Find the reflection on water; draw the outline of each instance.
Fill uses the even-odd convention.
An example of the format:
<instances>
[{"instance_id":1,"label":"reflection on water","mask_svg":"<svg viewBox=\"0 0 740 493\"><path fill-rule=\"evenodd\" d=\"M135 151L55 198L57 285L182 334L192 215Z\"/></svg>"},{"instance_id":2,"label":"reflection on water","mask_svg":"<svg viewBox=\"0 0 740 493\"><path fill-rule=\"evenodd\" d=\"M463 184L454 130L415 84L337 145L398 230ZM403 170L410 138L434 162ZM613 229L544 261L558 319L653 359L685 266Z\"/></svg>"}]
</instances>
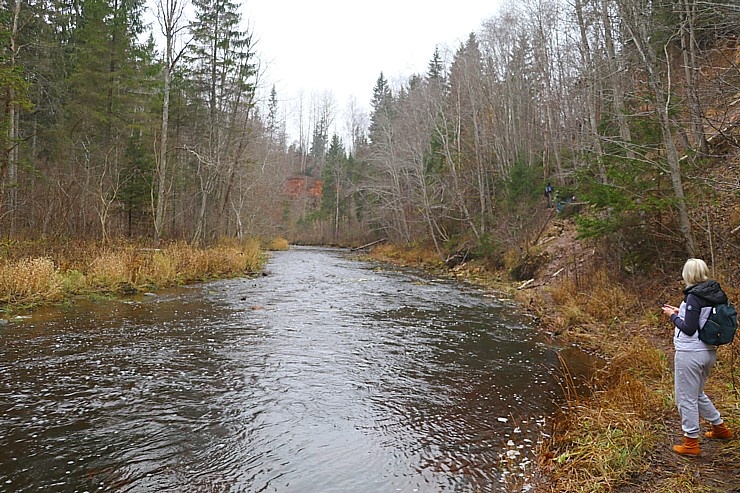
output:
<instances>
[{"instance_id":1,"label":"reflection on water","mask_svg":"<svg viewBox=\"0 0 740 493\"><path fill-rule=\"evenodd\" d=\"M516 473L527 466L548 414L554 410L559 396L557 351L537 337L527 318L517 314L511 306L460 285L350 260L340 251L296 248L275 254L264 278L223 281L169 291L159 296L41 310L0 330L0 491L273 491L277 492L500 491L513 474L501 465L508 460Z\"/></svg>"}]
</instances>

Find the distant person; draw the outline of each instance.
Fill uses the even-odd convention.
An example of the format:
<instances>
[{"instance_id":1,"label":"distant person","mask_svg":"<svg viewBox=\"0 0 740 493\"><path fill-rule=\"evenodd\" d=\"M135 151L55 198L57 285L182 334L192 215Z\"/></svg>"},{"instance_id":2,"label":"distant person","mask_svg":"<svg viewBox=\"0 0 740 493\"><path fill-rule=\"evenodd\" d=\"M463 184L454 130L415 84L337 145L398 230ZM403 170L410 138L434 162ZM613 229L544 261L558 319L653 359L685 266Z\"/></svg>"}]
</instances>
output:
<instances>
[{"instance_id":1,"label":"distant person","mask_svg":"<svg viewBox=\"0 0 740 493\"><path fill-rule=\"evenodd\" d=\"M703 260L691 258L684 265L682 275L686 287L683 291L685 298L679 307L663 304L662 310L675 326L673 342L675 350L674 363L674 384L675 400L681 419L684 440L682 444L673 446L674 451L683 455L700 455L700 448L698 442L700 431L700 416L712 424L712 429L704 434L709 438L727 439L733 436L732 431L727 428L719 412L704 392L705 384L717 357L716 346L706 344L698 338L698 331L708 319L712 306L727 302L727 297L716 280L711 280L707 265Z\"/></svg>"},{"instance_id":2,"label":"distant person","mask_svg":"<svg viewBox=\"0 0 740 493\"><path fill-rule=\"evenodd\" d=\"M547 207L551 209L552 205L551 196L553 192L553 188L550 183L551 182L548 182L545 188L544 196L545 195L547 199Z\"/></svg>"}]
</instances>

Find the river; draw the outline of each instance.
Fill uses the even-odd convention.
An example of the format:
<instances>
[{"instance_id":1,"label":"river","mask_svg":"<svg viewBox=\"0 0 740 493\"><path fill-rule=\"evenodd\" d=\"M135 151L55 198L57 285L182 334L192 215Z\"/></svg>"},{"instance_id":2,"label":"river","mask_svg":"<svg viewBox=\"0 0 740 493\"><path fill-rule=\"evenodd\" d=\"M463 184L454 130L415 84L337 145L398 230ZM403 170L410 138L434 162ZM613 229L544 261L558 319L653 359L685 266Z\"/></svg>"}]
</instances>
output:
<instances>
[{"instance_id":1,"label":"river","mask_svg":"<svg viewBox=\"0 0 740 493\"><path fill-rule=\"evenodd\" d=\"M68 306L41 308L0 328L0 491L233 492L356 492L525 491L537 444L548 431L546 419L561 402L559 352L577 369L586 361L575 351L559 348L540 337L534 321L511 304L463 284L381 264L358 261L342 250L295 247L272 255L264 276L204 283L121 300L75 303Z\"/></svg>"}]
</instances>

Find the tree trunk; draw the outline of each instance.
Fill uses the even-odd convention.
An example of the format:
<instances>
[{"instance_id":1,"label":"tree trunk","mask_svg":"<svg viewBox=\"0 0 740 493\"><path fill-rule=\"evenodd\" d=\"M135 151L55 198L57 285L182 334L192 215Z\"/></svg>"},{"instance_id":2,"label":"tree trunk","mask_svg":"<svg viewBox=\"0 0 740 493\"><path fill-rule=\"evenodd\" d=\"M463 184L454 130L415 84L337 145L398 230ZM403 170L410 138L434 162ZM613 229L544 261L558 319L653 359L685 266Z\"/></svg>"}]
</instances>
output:
<instances>
[{"instance_id":1,"label":"tree trunk","mask_svg":"<svg viewBox=\"0 0 740 493\"><path fill-rule=\"evenodd\" d=\"M157 201L154 221L155 237L157 241L161 240L165 218L167 198L167 157L169 110L171 75L171 60L170 53L171 46L169 38L167 41L167 61L164 70L164 78L163 101L160 146L156 172L157 180Z\"/></svg>"},{"instance_id":2,"label":"tree trunk","mask_svg":"<svg viewBox=\"0 0 740 493\"><path fill-rule=\"evenodd\" d=\"M589 132L592 138L593 148L597 160L599 175L602 182L606 182L606 171L603 165L603 152L598 127L598 116L596 90L596 85L593 62L591 55L591 51L588 40L583 12L583 0L575 0L574 4L580 33L580 45L582 62L587 81L587 109L590 127Z\"/></svg>"},{"instance_id":3,"label":"tree trunk","mask_svg":"<svg viewBox=\"0 0 740 493\"><path fill-rule=\"evenodd\" d=\"M169 118L172 74L181 55L175 55L175 42L181 29L180 24L184 6L180 0L157 0L157 13L161 31L165 39L165 65L163 69L163 99L161 131L159 146L158 160L156 164L156 208L154 212L154 221L155 237L157 241L161 240L163 233L169 197L167 182L168 178L167 173Z\"/></svg>"},{"instance_id":4,"label":"tree trunk","mask_svg":"<svg viewBox=\"0 0 740 493\"><path fill-rule=\"evenodd\" d=\"M18 193L18 167L19 151L18 147L19 123L18 105L16 99L17 95L11 79L7 85L5 106L7 118L7 149L4 153L3 162L0 166L0 183L7 192L7 205L10 215L10 221L9 234L14 234ZM11 31L8 46L11 78L17 63L17 48L18 23L21 7L21 0L15 0L14 6ZM4 177L8 177L6 183L2 183Z\"/></svg>"},{"instance_id":5,"label":"tree trunk","mask_svg":"<svg viewBox=\"0 0 740 493\"><path fill-rule=\"evenodd\" d=\"M681 41L686 83L686 94L691 117L691 126L695 143L696 149L702 156L708 154L708 146L703 127L703 117L701 105L698 92L698 83L697 79L698 67L696 51L695 26L696 12L697 7L696 0L684 0L685 21L682 24Z\"/></svg>"},{"instance_id":6,"label":"tree trunk","mask_svg":"<svg viewBox=\"0 0 740 493\"><path fill-rule=\"evenodd\" d=\"M658 73L657 57L650 44L649 29L643 23L639 22L632 16L626 16L625 24L644 63L648 76L648 82L655 96L655 109L659 117L669 174L671 181L679 215L679 228L684 241L684 246L688 255L692 257L696 255L696 251L682 183L680 164L676 147L672 135L669 111L669 102Z\"/></svg>"},{"instance_id":7,"label":"tree trunk","mask_svg":"<svg viewBox=\"0 0 740 493\"><path fill-rule=\"evenodd\" d=\"M613 38L613 28L609 13L608 2L605 0L602 1L602 17L604 28L604 38L606 50L606 57L609 74L609 79L614 99L613 106L620 133L620 137L626 149L625 155L630 159L635 159L635 153L632 147L632 140L630 128L625 113L625 107L622 71L622 64L617 61L617 53Z\"/></svg>"}]
</instances>

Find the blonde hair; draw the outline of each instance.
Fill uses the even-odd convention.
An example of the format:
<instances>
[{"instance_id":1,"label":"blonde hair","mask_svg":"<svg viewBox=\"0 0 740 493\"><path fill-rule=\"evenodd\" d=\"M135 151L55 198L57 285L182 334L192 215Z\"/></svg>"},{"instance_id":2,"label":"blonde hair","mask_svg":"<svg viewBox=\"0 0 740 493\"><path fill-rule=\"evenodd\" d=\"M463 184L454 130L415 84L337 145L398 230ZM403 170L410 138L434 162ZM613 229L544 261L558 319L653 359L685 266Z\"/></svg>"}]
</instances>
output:
<instances>
[{"instance_id":1,"label":"blonde hair","mask_svg":"<svg viewBox=\"0 0 740 493\"><path fill-rule=\"evenodd\" d=\"M703 260L695 258L688 259L683 268L682 275L684 281L687 287L689 287L709 280L710 276L710 272L708 266Z\"/></svg>"}]
</instances>

